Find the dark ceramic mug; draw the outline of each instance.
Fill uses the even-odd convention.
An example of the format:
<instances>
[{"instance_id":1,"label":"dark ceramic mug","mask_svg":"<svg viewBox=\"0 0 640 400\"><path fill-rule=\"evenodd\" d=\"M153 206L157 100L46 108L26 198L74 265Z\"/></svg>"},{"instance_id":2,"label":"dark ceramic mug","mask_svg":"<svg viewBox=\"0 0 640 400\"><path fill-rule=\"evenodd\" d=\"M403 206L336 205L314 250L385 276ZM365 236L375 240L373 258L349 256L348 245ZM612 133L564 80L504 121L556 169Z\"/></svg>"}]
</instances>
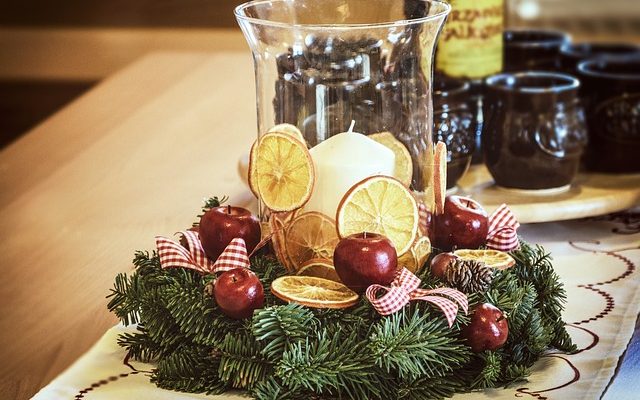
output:
<instances>
[{"instance_id":1,"label":"dark ceramic mug","mask_svg":"<svg viewBox=\"0 0 640 400\"><path fill-rule=\"evenodd\" d=\"M551 71L555 71L559 52L561 47L565 44L570 42L570 36L564 32L549 30L506 30L503 35L504 43L504 71L509 72L538 70Z\"/></svg>"},{"instance_id":2,"label":"dark ceramic mug","mask_svg":"<svg viewBox=\"0 0 640 400\"><path fill-rule=\"evenodd\" d=\"M563 72L576 76L577 70L577 66L580 62L592 59L614 56L625 56L640 55L640 46L628 43L567 43L562 46L558 59L558 69Z\"/></svg>"},{"instance_id":3,"label":"dark ceramic mug","mask_svg":"<svg viewBox=\"0 0 640 400\"><path fill-rule=\"evenodd\" d=\"M530 72L498 74L486 79L484 105L484 122L482 134L482 143L485 162L497 185L501 187L524 190L566 190L577 173L582 153L587 140L583 111L577 97L580 84L576 78L562 74L535 71Z\"/></svg>"},{"instance_id":4,"label":"dark ceramic mug","mask_svg":"<svg viewBox=\"0 0 640 400\"><path fill-rule=\"evenodd\" d=\"M433 118L434 122L433 137L434 143L441 141L447 145L447 189L452 188L468 169L470 164L475 147L476 133L478 124L477 119L477 107L472 103L478 99L472 94L470 83L466 81L436 76L433 85L433 97L434 107Z\"/></svg>"},{"instance_id":5,"label":"dark ceramic mug","mask_svg":"<svg viewBox=\"0 0 640 400\"><path fill-rule=\"evenodd\" d=\"M582 83L581 96L585 104L590 141L585 157L586 165L589 170L601 172L616 172L631 173L640 172L640 57L616 57L585 61L578 65L578 74Z\"/></svg>"}]
</instances>

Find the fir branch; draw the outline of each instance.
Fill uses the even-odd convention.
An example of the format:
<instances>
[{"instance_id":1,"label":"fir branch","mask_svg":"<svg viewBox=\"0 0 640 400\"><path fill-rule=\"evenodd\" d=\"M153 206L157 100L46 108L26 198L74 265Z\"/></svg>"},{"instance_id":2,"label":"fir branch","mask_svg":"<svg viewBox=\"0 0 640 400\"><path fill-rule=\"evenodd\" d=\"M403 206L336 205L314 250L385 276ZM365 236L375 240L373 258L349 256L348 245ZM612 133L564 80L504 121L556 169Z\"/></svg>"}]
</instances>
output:
<instances>
[{"instance_id":1,"label":"fir branch","mask_svg":"<svg viewBox=\"0 0 640 400\"><path fill-rule=\"evenodd\" d=\"M504 387L505 386L524 380L530 375L530 369L526 366L510 364L505 364L499 380L503 383Z\"/></svg>"},{"instance_id":2,"label":"fir branch","mask_svg":"<svg viewBox=\"0 0 640 400\"><path fill-rule=\"evenodd\" d=\"M319 323L318 328L324 329L330 334L336 333L347 334L355 333L358 337L362 338L367 337L373 323L381 319L380 315L375 310L365 296L361 296L359 302L354 306L346 310L326 309L311 309Z\"/></svg>"},{"instance_id":3,"label":"fir branch","mask_svg":"<svg viewBox=\"0 0 640 400\"><path fill-rule=\"evenodd\" d=\"M494 287L485 294L485 301L494 305L505 313L509 326L510 332L518 332L523 327L532 311L537 305L537 293L533 284L520 282L513 273L502 271L497 277Z\"/></svg>"},{"instance_id":4,"label":"fir branch","mask_svg":"<svg viewBox=\"0 0 640 400\"><path fill-rule=\"evenodd\" d=\"M444 376L433 377L429 376L420 378L416 380L405 381L401 381L395 396L384 397L385 399L396 398L400 400L415 400L438 399L443 399L451 397L456 393L464 392L468 390L465 379L456 373L451 373Z\"/></svg>"},{"instance_id":5,"label":"fir branch","mask_svg":"<svg viewBox=\"0 0 640 400\"><path fill-rule=\"evenodd\" d=\"M204 201L204 205L202 207L202 211L203 213L213 208L218 207L223 204L227 202L229 198L228 196L223 196L222 198L218 198L218 196L214 196L209 198Z\"/></svg>"},{"instance_id":6,"label":"fir branch","mask_svg":"<svg viewBox=\"0 0 640 400\"><path fill-rule=\"evenodd\" d=\"M225 333L229 331L230 326L242 326L236 321L230 320L220 312L211 296L204 293L204 287L194 281L188 282L178 282L163 291L168 300L166 305L167 310L180 328L181 333L196 343L212 346L221 342L224 338Z\"/></svg>"},{"instance_id":7,"label":"fir branch","mask_svg":"<svg viewBox=\"0 0 640 400\"><path fill-rule=\"evenodd\" d=\"M290 389L283 385L281 381L273 376L261 381L257 384L254 387L251 391L251 395L257 400L309 400L314 398L315 396L311 395L307 392L297 389Z\"/></svg>"},{"instance_id":8,"label":"fir branch","mask_svg":"<svg viewBox=\"0 0 640 400\"><path fill-rule=\"evenodd\" d=\"M264 347L261 353L271 360L278 360L282 355L287 346L305 339L318 325L313 314L308 308L293 303L281 306L275 306L264 308L255 312L252 320L252 331L256 340L264 342Z\"/></svg>"},{"instance_id":9,"label":"fir branch","mask_svg":"<svg viewBox=\"0 0 640 400\"><path fill-rule=\"evenodd\" d=\"M118 345L125 348L130 356L134 359L144 362L150 362L156 360L160 355L160 346L154 341L151 338L146 331L143 325L138 325L136 332L128 333L124 333L120 335L117 341Z\"/></svg>"},{"instance_id":10,"label":"fir branch","mask_svg":"<svg viewBox=\"0 0 640 400\"><path fill-rule=\"evenodd\" d=\"M274 257L266 256L261 257L253 257L251 261L251 269L258 277L263 285L264 288L269 288L272 281L279 277L287 274L286 270ZM282 301L275 297L269 290L264 290L265 300L264 307L278 304L282 304Z\"/></svg>"},{"instance_id":11,"label":"fir branch","mask_svg":"<svg viewBox=\"0 0 640 400\"><path fill-rule=\"evenodd\" d=\"M208 347L198 346L191 346L185 345L160 360L154 373L151 380L160 387L186 392L194 393L221 394L229 388L220 380L217 374L219 360L211 357Z\"/></svg>"},{"instance_id":12,"label":"fir branch","mask_svg":"<svg viewBox=\"0 0 640 400\"><path fill-rule=\"evenodd\" d=\"M469 358L469 351L443 322L441 318L434 319L427 315L421 315L417 311L408 316L405 310L382 319L375 327L369 339L368 347L375 357L376 365L389 373L395 373L402 379L414 380L424 375L435 376L442 376L467 362Z\"/></svg>"},{"instance_id":13,"label":"fir branch","mask_svg":"<svg viewBox=\"0 0 640 400\"><path fill-rule=\"evenodd\" d=\"M556 324L553 328L552 340L550 345L561 351L568 353L573 353L577 351L577 346L573 342L569 334L563 325Z\"/></svg>"},{"instance_id":14,"label":"fir branch","mask_svg":"<svg viewBox=\"0 0 640 400\"><path fill-rule=\"evenodd\" d=\"M492 351L486 351L479 354L478 357L483 366L480 372L470 386L474 389L483 389L493 387L495 387L498 382L499 376L500 378L502 357L500 353Z\"/></svg>"},{"instance_id":15,"label":"fir branch","mask_svg":"<svg viewBox=\"0 0 640 400\"><path fill-rule=\"evenodd\" d=\"M522 240L519 250L512 252L512 256L517 260L516 265L512 268L520 280L531 283L535 286L537 294L537 303L542 323L552 335L550 345L569 351L576 351L565 329L561 314L566 302L566 293L558 275L554 271L550 255L545 249L538 245L532 246Z\"/></svg>"},{"instance_id":16,"label":"fir branch","mask_svg":"<svg viewBox=\"0 0 640 400\"><path fill-rule=\"evenodd\" d=\"M380 398L379 376L373 372L373 359L366 350L366 341L359 340L354 334L347 336L338 333L331 336L323 329L316 337L310 336L306 341L292 344L284 353L282 359L276 368L276 376L289 388L295 390L310 390L322 395L345 396L351 399L363 399Z\"/></svg>"},{"instance_id":17,"label":"fir branch","mask_svg":"<svg viewBox=\"0 0 640 400\"><path fill-rule=\"evenodd\" d=\"M159 347L156 351L160 352L160 356L171 354L175 349L181 345L186 338L181 334L180 327L170 315L162 302L151 305L144 304L141 308L141 320L144 321L145 330L153 342ZM161 291L157 298L157 300L164 299Z\"/></svg>"},{"instance_id":18,"label":"fir branch","mask_svg":"<svg viewBox=\"0 0 640 400\"><path fill-rule=\"evenodd\" d=\"M230 387L244 389L250 389L256 384L273 374L273 363L265 359L262 355L262 347L259 342L255 341L250 332L245 330L239 330L239 331L227 333L221 345L213 350L213 354L220 357L218 372L220 379Z\"/></svg>"},{"instance_id":19,"label":"fir branch","mask_svg":"<svg viewBox=\"0 0 640 400\"><path fill-rule=\"evenodd\" d=\"M136 251L134 255L133 263L138 272L143 273L145 269L155 269L160 267L159 258L156 252L154 250L151 254L147 251Z\"/></svg>"},{"instance_id":20,"label":"fir branch","mask_svg":"<svg viewBox=\"0 0 640 400\"><path fill-rule=\"evenodd\" d=\"M550 344L553 335L543 323L540 313L536 308L530 314L522 332L521 338L520 342L526 345L529 351L538 358Z\"/></svg>"},{"instance_id":21,"label":"fir branch","mask_svg":"<svg viewBox=\"0 0 640 400\"><path fill-rule=\"evenodd\" d=\"M110 290L110 294L105 297L110 299L107 306L110 312L114 312L124 325L128 325L139 322L138 310L140 309L141 304L140 300L143 292L139 279L139 275L135 274L129 277L124 273L120 273L115 277L114 288Z\"/></svg>"}]
</instances>

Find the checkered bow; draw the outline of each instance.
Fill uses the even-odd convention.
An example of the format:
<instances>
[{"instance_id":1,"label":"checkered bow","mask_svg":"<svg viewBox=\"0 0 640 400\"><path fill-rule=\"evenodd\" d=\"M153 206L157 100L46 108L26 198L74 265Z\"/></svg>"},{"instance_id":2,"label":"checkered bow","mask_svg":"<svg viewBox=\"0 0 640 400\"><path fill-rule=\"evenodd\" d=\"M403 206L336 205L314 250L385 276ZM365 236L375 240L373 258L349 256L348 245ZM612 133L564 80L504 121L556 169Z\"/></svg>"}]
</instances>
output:
<instances>
[{"instance_id":1,"label":"checkered bow","mask_svg":"<svg viewBox=\"0 0 640 400\"><path fill-rule=\"evenodd\" d=\"M519 243L517 234L517 230L520 225L511 210L504 204L503 204L491 214L489 218L489 225L487 239L487 247L497 250L504 251L510 251L519 247Z\"/></svg>"},{"instance_id":2,"label":"checkered bow","mask_svg":"<svg viewBox=\"0 0 640 400\"><path fill-rule=\"evenodd\" d=\"M403 268L397 275L390 287L375 284L368 287L366 291L366 296L378 313L382 315L388 315L398 311L412 300L422 300L433 304L440 308L444 314L450 327L451 327L456 317L459 305L467 314L468 310L468 301L465 294L455 289L450 288L420 289L419 286L422 281L407 269ZM377 299L378 291L386 290L386 293Z\"/></svg>"},{"instance_id":3,"label":"checkered bow","mask_svg":"<svg viewBox=\"0 0 640 400\"><path fill-rule=\"evenodd\" d=\"M162 268L186 268L195 270L203 274L208 274L226 271L236 268L249 268L250 262L247 253L245 241L241 238L234 238L225 249L215 262L210 260L206 255L201 243L198 232L192 231L183 231L179 232L185 239L188 246L188 250L179 243L170 239L160 236L156 236L156 245Z\"/></svg>"}]
</instances>

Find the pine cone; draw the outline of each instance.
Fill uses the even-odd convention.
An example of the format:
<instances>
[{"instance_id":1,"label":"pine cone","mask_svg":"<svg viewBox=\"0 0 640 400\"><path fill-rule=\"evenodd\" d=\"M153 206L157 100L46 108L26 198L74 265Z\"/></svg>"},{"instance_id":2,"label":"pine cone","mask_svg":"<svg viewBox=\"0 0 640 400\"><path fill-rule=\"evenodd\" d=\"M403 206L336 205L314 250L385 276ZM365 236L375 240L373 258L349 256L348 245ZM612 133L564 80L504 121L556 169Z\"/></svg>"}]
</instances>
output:
<instances>
[{"instance_id":1,"label":"pine cone","mask_svg":"<svg viewBox=\"0 0 640 400\"><path fill-rule=\"evenodd\" d=\"M493 277L493 270L486 266L485 262L474 260L456 259L451 261L444 275L444 280L451 286L465 293L484 292L488 288L492 281Z\"/></svg>"}]
</instances>

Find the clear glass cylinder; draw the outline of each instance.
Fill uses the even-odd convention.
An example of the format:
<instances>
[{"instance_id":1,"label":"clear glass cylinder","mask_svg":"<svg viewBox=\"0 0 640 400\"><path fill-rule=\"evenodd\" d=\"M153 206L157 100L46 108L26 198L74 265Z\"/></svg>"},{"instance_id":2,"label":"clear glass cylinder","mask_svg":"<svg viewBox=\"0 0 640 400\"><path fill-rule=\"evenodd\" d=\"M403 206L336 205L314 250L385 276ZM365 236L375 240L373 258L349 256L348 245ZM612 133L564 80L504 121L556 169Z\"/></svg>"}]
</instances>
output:
<instances>
[{"instance_id":1,"label":"clear glass cylinder","mask_svg":"<svg viewBox=\"0 0 640 400\"><path fill-rule=\"evenodd\" d=\"M239 5L234 12L252 52L255 70L258 135L262 135L277 124L288 123L298 127L313 155L313 148L331 137L348 130L353 121L353 131L365 135L389 131L408 151L411 167L406 184L429 209L433 204L432 181L433 172L432 151L432 71L435 44L450 7L446 2L426 0L258 0ZM348 152L336 150L333 162L339 168L330 173L316 164L316 183L311 200L301 211L319 211L331 218L335 216L335 200L326 200L327 192L336 191L333 196L340 199L353 179L361 180L367 169L362 167L370 161L384 158L373 150L359 149L356 139ZM384 164L381 171L370 171L370 175L385 173ZM387 171L391 176L397 171Z\"/></svg>"}]
</instances>

